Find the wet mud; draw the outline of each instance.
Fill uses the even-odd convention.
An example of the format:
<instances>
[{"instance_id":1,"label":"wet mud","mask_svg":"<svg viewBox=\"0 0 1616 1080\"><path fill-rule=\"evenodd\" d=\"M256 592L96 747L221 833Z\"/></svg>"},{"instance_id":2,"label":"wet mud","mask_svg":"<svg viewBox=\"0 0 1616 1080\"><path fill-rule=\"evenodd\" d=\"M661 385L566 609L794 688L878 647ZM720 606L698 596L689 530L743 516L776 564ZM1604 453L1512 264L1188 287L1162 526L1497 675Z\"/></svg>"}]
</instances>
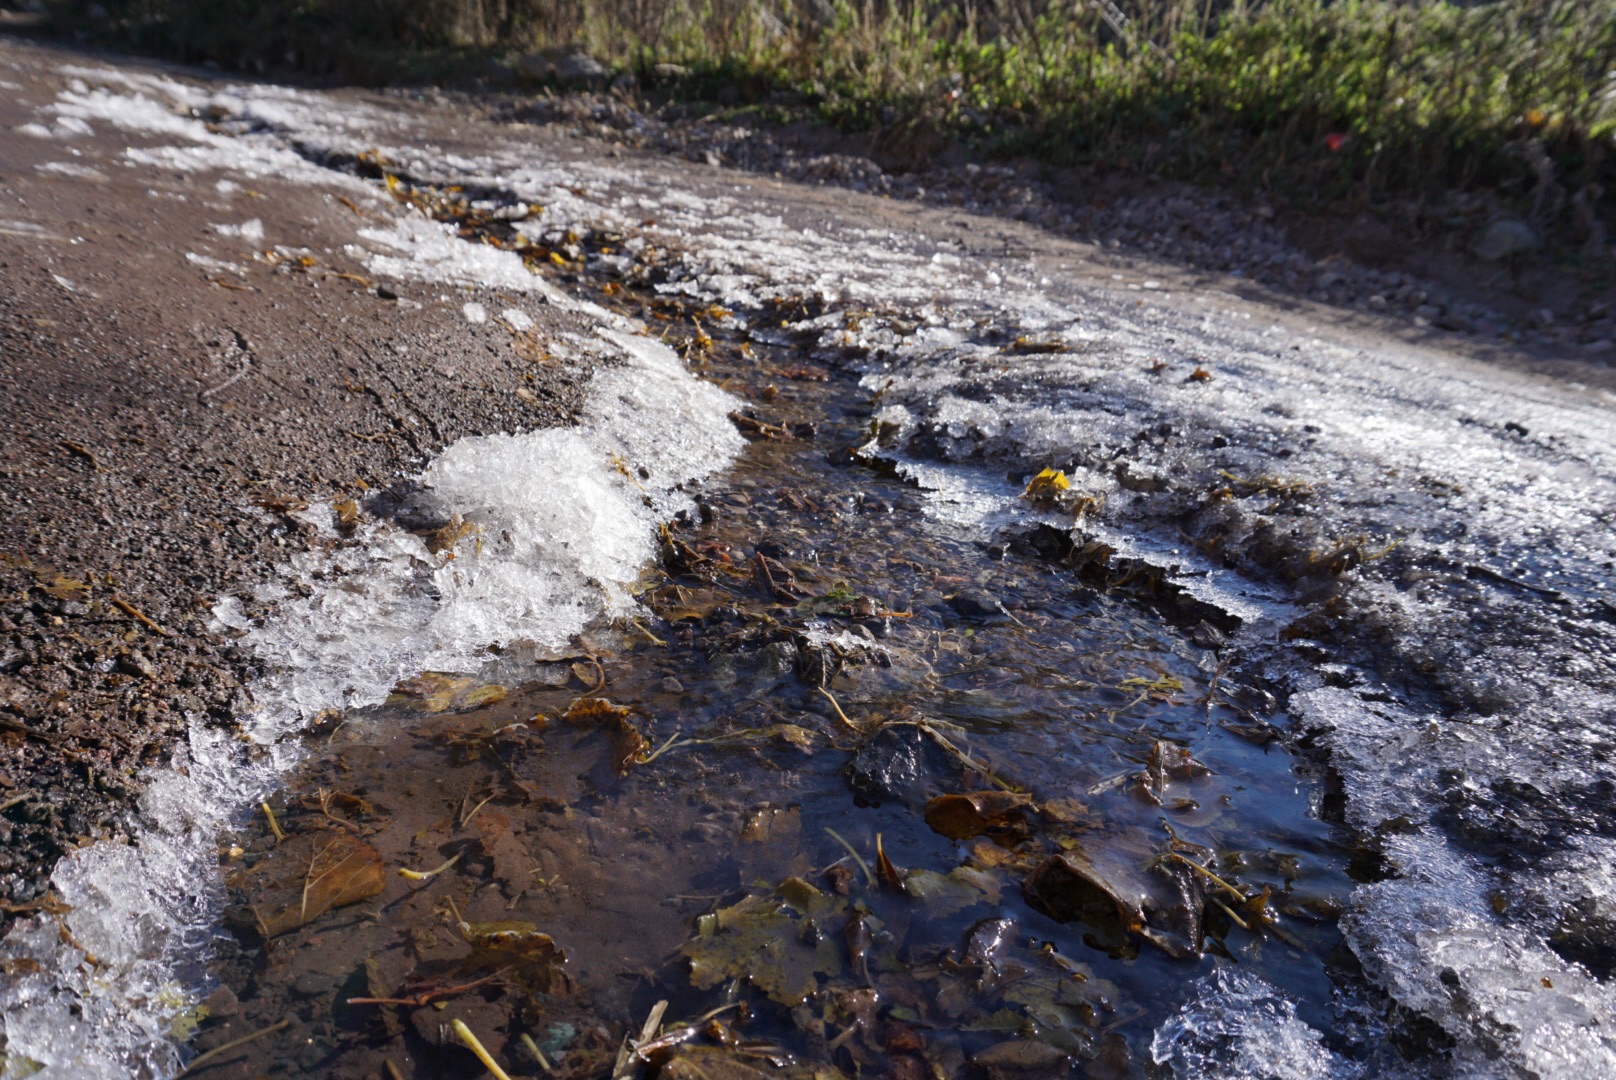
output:
<instances>
[{"instance_id":1,"label":"wet mud","mask_svg":"<svg viewBox=\"0 0 1616 1080\"><path fill-rule=\"evenodd\" d=\"M668 326L706 376L749 401L732 419L753 441L734 470L696 493L698 510L666 524L659 564L640 583L645 617L599 629L562 656L511 647L475 679L428 673L400 684L387 706L337 718L310 736L319 751L221 853L234 904L215 972L221 987L198 1017L196 1075L449 1076L480 1068L457 1022L511 1075L795 1075L875 1072L906 1076L1144 1075L1151 1034L1181 1001L1183 983L1232 962L1305 1002L1304 1018L1328 1030L1329 977L1352 856L1315 812L1325 791L1282 746L1286 718L1203 607L1153 591L1149 579L1087 567L1035 522L1047 491L1029 487L1026 519L996 534L953 522L945 498L849 452L868 437L872 403L849 377L724 330L724 315L618 289L610 300Z\"/></svg>"}]
</instances>

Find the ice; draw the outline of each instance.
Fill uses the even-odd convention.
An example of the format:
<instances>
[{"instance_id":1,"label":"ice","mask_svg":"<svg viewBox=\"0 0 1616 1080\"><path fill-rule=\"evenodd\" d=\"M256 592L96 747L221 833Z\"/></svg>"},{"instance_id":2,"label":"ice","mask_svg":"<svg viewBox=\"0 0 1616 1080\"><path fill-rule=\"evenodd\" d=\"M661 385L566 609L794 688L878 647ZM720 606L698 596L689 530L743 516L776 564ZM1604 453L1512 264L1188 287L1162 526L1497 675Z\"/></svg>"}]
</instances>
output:
<instances>
[{"instance_id":1,"label":"ice","mask_svg":"<svg viewBox=\"0 0 1616 1080\"><path fill-rule=\"evenodd\" d=\"M466 302L462 307L462 312L467 321L475 326L485 323L488 317L486 308L482 304L475 302Z\"/></svg>"},{"instance_id":2,"label":"ice","mask_svg":"<svg viewBox=\"0 0 1616 1080\"><path fill-rule=\"evenodd\" d=\"M240 264L221 260L197 253L189 252L185 256L187 261L202 268L221 272L226 272L244 276L247 270Z\"/></svg>"},{"instance_id":3,"label":"ice","mask_svg":"<svg viewBox=\"0 0 1616 1080\"><path fill-rule=\"evenodd\" d=\"M1177 1014L1155 1032L1150 1049L1153 1061L1175 1080L1349 1080L1362 1074L1360 1069L1322 1045L1322 1034L1296 1016L1296 1004L1258 976L1232 967L1220 967L1214 974L1190 986L1189 998Z\"/></svg>"},{"instance_id":4,"label":"ice","mask_svg":"<svg viewBox=\"0 0 1616 1080\"><path fill-rule=\"evenodd\" d=\"M254 218L239 224L214 224L210 226L219 236L240 238L252 243L262 243L265 233L261 219Z\"/></svg>"},{"instance_id":5,"label":"ice","mask_svg":"<svg viewBox=\"0 0 1616 1080\"><path fill-rule=\"evenodd\" d=\"M36 170L42 173L59 175L98 182L104 182L109 178L101 170L74 162L47 162L35 166Z\"/></svg>"},{"instance_id":6,"label":"ice","mask_svg":"<svg viewBox=\"0 0 1616 1080\"><path fill-rule=\"evenodd\" d=\"M485 287L508 291L537 294L560 305L570 305L570 300L541 277L529 272L518 253L485 245L465 243L459 239L452 224L435 222L419 215L400 219L387 228L363 228L357 235L393 253L371 254L365 263L372 274L399 280L418 280Z\"/></svg>"},{"instance_id":7,"label":"ice","mask_svg":"<svg viewBox=\"0 0 1616 1080\"><path fill-rule=\"evenodd\" d=\"M532 317L519 309L509 308L502 312L500 317L514 332L525 333L534 329L535 323Z\"/></svg>"}]
</instances>

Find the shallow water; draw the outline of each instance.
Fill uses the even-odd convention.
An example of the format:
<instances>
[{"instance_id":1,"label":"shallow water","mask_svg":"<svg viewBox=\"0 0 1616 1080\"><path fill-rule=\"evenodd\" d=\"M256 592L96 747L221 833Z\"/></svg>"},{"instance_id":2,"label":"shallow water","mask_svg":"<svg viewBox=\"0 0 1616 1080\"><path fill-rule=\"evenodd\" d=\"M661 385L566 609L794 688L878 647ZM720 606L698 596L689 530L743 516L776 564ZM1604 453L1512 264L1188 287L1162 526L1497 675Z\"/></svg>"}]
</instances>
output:
<instances>
[{"instance_id":1,"label":"shallow water","mask_svg":"<svg viewBox=\"0 0 1616 1080\"><path fill-rule=\"evenodd\" d=\"M1188 983L1230 964L1298 1002L1300 1021L1327 1032L1333 1024L1328 966L1341 938L1333 920L1352 885L1335 831L1315 815L1323 791L1275 741L1287 720L1262 689L1241 682L1238 622L1135 581L1080 575L1016 484L973 478L1006 507L999 532L956 521L945 496L846 453L868 436L871 402L846 376L808 369L786 348L747 357L720 338L704 375L747 397L774 437L752 442L734 468L696 493L699 511L669 523L660 566L641 581L646 616L590 632L558 655L511 649L480 678L414 681L387 705L347 716L272 807L291 841L277 848L262 816L224 864L242 904L218 974L239 1000L240 1014L205 1031L199 1050L290 1017L293 1024L197 1071L199 1075L379 1075L389 1059L407 1075L449 1075L476 1065L444 1027L460 1016L509 1070L538 1070L519 1040L526 1033L569 1075L605 1071L656 1001L669 1001L663 1031L729 1002L728 1030L681 1043L681 1061L732 1036L753 1049L729 1052L728 1064L781 1056L805 1067L931 1069L1091 1066L1096 1074L1125 1075L1150 1061L1152 1035L1185 1004ZM388 876L381 894L264 941L261 925L301 833L328 839L351 831L373 847ZM1048 858L1066 850L1088 857L1117 886L1157 893L1132 931L1092 890L1048 884L1042 906L1022 894ZM515 919L552 938L566 958L544 979L473 946L454 912L473 925ZM1016 808L953 840L928 825L928 799L1011 789ZM1273 925L1239 928L1214 874L1246 897L1268 887ZM351 997L403 998L467 984L503 971L495 980L426 1004L346 1005ZM459 859L426 882L398 877L398 866L427 870ZM856 912L873 929L867 947L847 939ZM632 713L578 718L601 698Z\"/></svg>"}]
</instances>

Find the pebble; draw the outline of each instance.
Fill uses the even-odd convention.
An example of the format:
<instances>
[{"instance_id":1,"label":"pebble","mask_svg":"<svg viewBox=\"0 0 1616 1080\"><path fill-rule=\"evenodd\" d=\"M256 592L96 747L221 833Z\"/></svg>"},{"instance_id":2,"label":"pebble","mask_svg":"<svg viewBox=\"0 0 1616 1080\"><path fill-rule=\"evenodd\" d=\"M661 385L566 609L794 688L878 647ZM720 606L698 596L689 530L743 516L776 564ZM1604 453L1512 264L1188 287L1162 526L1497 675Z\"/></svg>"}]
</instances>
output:
<instances>
[{"instance_id":1,"label":"pebble","mask_svg":"<svg viewBox=\"0 0 1616 1080\"><path fill-rule=\"evenodd\" d=\"M322 996L330 992L334 984L332 978L328 975L317 973L307 973L297 978L292 985L293 992L300 997L313 998Z\"/></svg>"}]
</instances>

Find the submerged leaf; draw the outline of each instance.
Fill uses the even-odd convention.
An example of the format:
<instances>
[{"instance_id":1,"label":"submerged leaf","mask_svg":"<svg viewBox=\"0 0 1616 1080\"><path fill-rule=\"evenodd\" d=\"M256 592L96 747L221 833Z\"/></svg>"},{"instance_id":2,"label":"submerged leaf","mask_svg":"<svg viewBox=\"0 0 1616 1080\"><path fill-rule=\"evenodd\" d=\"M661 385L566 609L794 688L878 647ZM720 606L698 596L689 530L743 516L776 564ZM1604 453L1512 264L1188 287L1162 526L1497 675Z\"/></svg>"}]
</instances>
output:
<instances>
[{"instance_id":1,"label":"submerged leaf","mask_svg":"<svg viewBox=\"0 0 1616 1080\"><path fill-rule=\"evenodd\" d=\"M383 891L386 879L384 864L378 852L364 841L345 833L314 833L299 835L277 849L277 858L297 858L301 873L294 880L280 879L278 892L284 897L287 892L293 892L291 900L274 907L254 905L252 909L263 937L270 938L307 925L329 910L362 901Z\"/></svg>"},{"instance_id":2,"label":"submerged leaf","mask_svg":"<svg viewBox=\"0 0 1616 1080\"><path fill-rule=\"evenodd\" d=\"M1017 812L1032 803L1031 797L1024 794L1000 791L940 795L928 801L925 810L925 821L932 830L950 839L959 840L1009 826L1020 816Z\"/></svg>"},{"instance_id":3,"label":"submerged leaf","mask_svg":"<svg viewBox=\"0 0 1616 1080\"><path fill-rule=\"evenodd\" d=\"M819 989L819 976L833 978L842 970L841 951L834 939L817 929L844 906L842 899L817 888L800 878L788 878L780 884L777 895L751 896L698 921L698 936L685 944L680 952L690 960L692 985L707 990L731 979L745 979L774 1001L795 1008Z\"/></svg>"},{"instance_id":4,"label":"submerged leaf","mask_svg":"<svg viewBox=\"0 0 1616 1080\"><path fill-rule=\"evenodd\" d=\"M992 874L969 867L958 867L946 875L924 869L912 869L904 876L903 889L910 897L924 905L929 915L935 918L945 917L979 903L996 906L1000 899L998 880Z\"/></svg>"},{"instance_id":5,"label":"submerged leaf","mask_svg":"<svg viewBox=\"0 0 1616 1080\"><path fill-rule=\"evenodd\" d=\"M613 731L615 739L615 768L619 775L626 775L631 767L644 761L650 755L650 744L630 718L634 711L631 707L617 705L605 698L578 698L570 705L563 717L566 721L581 726L601 726Z\"/></svg>"}]
</instances>

